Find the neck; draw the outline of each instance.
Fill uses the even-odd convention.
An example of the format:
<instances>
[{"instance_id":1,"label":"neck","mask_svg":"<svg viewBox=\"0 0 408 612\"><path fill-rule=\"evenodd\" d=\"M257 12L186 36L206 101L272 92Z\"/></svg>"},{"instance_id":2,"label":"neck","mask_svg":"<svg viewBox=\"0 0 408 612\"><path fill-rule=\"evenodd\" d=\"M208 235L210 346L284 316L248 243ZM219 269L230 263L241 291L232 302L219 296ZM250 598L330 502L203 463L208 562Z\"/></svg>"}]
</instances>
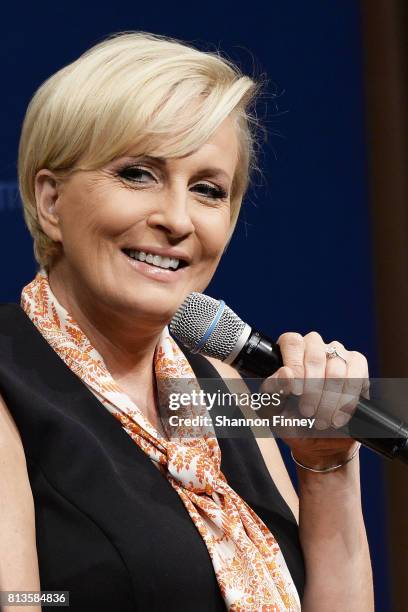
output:
<instances>
[{"instance_id":1,"label":"neck","mask_svg":"<svg viewBox=\"0 0 408 612\"><path fill-rule=\"evenodd\" d=\"M51 290L60 304L65 308L77 323L89 340L91 344L101 355L112 377L119 383L125 384L131 380L137 380L140 388L152 388L154 379L153 365L155 349L164 326L161 322L154 325L142 321L142 326L135 316L130 320L99 302L96 310L93 299L87 300L86 292L76 283L70 282L66 275L62 276L57 267L49 269L48 278Z\"/></svg>"}]
</instances>

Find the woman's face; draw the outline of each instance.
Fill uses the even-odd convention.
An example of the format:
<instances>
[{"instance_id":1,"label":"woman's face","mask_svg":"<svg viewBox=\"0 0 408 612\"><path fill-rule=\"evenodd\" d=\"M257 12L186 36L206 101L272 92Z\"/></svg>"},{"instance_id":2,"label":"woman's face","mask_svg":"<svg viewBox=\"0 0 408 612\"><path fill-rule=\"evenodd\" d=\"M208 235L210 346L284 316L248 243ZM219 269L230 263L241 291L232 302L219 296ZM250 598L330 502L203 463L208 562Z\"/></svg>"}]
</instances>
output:
<instances>
[{"instance_id":1,"label":"woman's face","mask_svg":"<svg viewBox=\"0 0 408 612\"><path fill-rule=\"evenodd\" d=\"M237 137L232 119L228 118L205 144L193 154L182 158L161 160L157 158L134 157L130 154L116 159L100 170L76 173L61 185L52 208L54 223L41 222L45 232L64 246L62 256L56 265L60 282L64 283L70 294L96 308L100 305L109 311L126 316L137 316L147 320L167 322L190 291L203 291L213 275L228 239L230 223L230 191L237 161L238 147Z\"/></svg>"}]
</instances>

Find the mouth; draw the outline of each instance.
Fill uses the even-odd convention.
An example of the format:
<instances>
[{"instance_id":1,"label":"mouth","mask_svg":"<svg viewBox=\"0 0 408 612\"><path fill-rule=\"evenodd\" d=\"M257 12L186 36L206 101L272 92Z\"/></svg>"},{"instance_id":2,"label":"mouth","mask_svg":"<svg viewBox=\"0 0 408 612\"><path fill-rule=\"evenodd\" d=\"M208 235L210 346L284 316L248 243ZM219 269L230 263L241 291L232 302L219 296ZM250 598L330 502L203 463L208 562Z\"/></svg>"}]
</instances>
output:
<instances>
[{"instance_id":1,"label":"mouth","mask_svg":"<svg viewBox=\"0 0 408 612\"><path fill-rule=\"evenodd\" d=\"M128 248L121 248L122 251L128 258L154 268L157 268L171 272L182 269L189 265L187 261L184 259L160 255L156 253L151 253L143 251L140 251Z\"/></svg>"}]
</instances>

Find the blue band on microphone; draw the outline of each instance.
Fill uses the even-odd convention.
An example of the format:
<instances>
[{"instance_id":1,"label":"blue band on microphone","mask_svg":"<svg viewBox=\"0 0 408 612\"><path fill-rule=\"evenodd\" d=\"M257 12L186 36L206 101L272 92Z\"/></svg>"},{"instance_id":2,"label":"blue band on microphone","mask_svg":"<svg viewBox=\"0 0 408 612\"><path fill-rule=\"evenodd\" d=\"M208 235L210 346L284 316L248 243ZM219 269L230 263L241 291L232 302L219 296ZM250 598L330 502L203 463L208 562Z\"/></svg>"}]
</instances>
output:
<instances>
[{"instance_id":1,"label":"blue band on microphone","mask_svg":"<svg viewBox=\"0 0 408 612\"><path fill-rule=\"evenodd\" d=\"M224 301L220 299L218 309L216 313L214 318L207 329L203 336L194 349L191 350L192 353L198 353L205 344L211 335L222 315L226 306Z\"/></svg>"}]
</instances>

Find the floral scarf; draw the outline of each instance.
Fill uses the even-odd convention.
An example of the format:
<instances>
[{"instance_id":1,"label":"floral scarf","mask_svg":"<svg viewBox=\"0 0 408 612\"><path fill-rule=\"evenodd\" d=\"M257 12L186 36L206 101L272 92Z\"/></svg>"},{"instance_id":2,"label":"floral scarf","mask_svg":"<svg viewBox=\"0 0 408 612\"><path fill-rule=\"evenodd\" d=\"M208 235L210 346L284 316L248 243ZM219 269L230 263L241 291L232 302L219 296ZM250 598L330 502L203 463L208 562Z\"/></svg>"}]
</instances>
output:
<instances>
[{"instance_id":1,"label":"floral scarf","mask_svg":"<svg viewBox=\"0 0 408 612\"><path fill-rule=\"evenodd\" d=\"M132 439L159 468L179 495L208 549L220 589L228 610L236 612L247 611L275 612L300 610L299 597L278 544L264 523L228 484L220 469L221 453L213 428L197 435L187 437L185 431L178 431L179 436L165 439L156 430L111 376L101 356L92 345L73 318L57 300L51 290L46 269L42 268L31 283L24 287L21 296L21 306L40 332L65 363L83 382L120 423ZM156 381L162 381L161 392L168 390L166 383L178 378L189 379L194 386L198 384L190 365L165 327L155 351L154 362Z\"/></svg>"}]
</instances>

